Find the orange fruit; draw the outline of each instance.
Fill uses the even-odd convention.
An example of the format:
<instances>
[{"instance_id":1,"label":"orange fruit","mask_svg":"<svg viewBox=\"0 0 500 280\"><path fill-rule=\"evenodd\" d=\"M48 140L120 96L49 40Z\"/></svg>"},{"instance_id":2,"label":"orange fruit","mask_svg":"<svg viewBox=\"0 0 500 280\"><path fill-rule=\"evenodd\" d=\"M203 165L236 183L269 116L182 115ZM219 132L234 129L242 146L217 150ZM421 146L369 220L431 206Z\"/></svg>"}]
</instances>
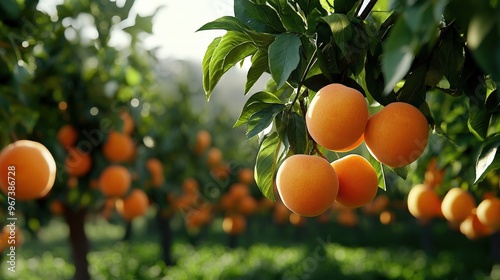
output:
<instances>
[{"instance_id":1,"label":"orange fruit","mask_svg":"<svg viewBox=\"0 0 500 280\"><path fill-rule=\"evenodd\" d=\"M335 171L326 159L318 156L297 154L291 156L284 160L278 169L276 177L276 183L279 195L285 206L292 211L300 215L310 217L320 215L328 210L337 196L339 189L339 180Z\"/></svg>"},{"instance_id":2,"label":"orange fruit","mask_svg":"<svg viewBox=\"0 0 500 280\"><path fill-rule=\"evenodd\" d=\"M65 159L65 169L68 174L72 176L80 177L87 174L91 170L92 164L92 158L90 154L82 152L78 149L74 148L69 148L68 153Z\"/></svg>"},{"instance_id":3,"label":"orange fruit","mask_svg":"<svg viewBox=\"0 0 500 280\"><path fill-rule=\"evenodd\" d=\"M22 232L20 226L16 225L14 228L10 228L10 226L6 224L0 232L0 252L5 248L10 248L11 246L16 247L20 247L24 242L24 237Z\"/></svg>"},{"instance_id":4,"label":"orange fruit","mask_svg":"<svg viewBox=\"0 0 500 280\"><path fill-rule=\"evenodd\" d=\"M353 227L357 225L358 223L358 217L354 210L352 208L348 208L341 211L337 214L337 222L341 225L348 227Z\"/></svg>"},{"instance_id":5,"label":"orange fruit","mask_svg":"<svg viewBox=\"0 0 500 280\"><path fill-rule=\"evenodd\" d=\"M483 200L477 207L476 213L478 218L481 223L485 225L494 229L500 229L500 199L495 197L491 197Z\"/></svg>"},{"instance_id":6,"label":"orange fruit","mask_svg":"<svg viewBox=\"0 0 500 280\"><path fill-rule=\"evenodd\" d=\"M102 172L99 177L99 189L105 196L110 197L123 197L127 193L130 188L131 182L131 176L129 171L125 167L118 165L112 165L105 168Z\"/></svg>"},{"instance_id":7,"label":"orange fruit","mask_svg":"<svg viewBox=\"0 0 500 280\"><path fill-rule=\"evenodd\" d=\"M212 175L214 179L224 180L228 178L230 174L230 166L226 164L222 164L222 162L219 162L219 164L212 166L210 170Z\"/></svg>"},{"instance_id":8,"label":"orange fruit","mask_svg":"<svg viewBox=\"0 0 500 280\"><path fill-rule=\"evenodd\" d=\"M146 167L149 172L154 176L156 175L163 174L163 165L161 161L156 158L151 158L146 161Z\"/></svg>"},{"instance_id":9,"label":"orange fruit","mask_svg":"<svg viewBox=\"0 0 500 280\"><path fill-rule=\"evenodd\" d=\"M120 117L123 122L122 131L125 134L129 135L133 132L135 124L133 119L129 112L124 110L120 112Z\"/></svg>"},{"instance_id":10,"label":"orange fruit","mask_svg":"<svg viewBox=\"0 0 500 280\"><path fill-rule=\"evenodd\" d=\"M263 197L258 201L260 211L267 211L271 209L275 206L276 203L265 197Z\"/></svg>"},{"instance_id":11,"label":"orange fruit","mask_svg":"<svg viewBox=\"0 0 500 280\"><path fill-rule=\"evenodd\" d=\"M198 193L199 189L199 184L197 180L195 178L189 177L184 180L182 184L183 192L187 194L192 193Z\"/></svg>"},{"instance_id":12,"label":"orange fruit","mask_svg":"<svg viewBox=\"0 0 500 280\"><path fill-rule=\"evenodd\" d=\"M212 140L211 135L208 131L204 130L201 130L197 132L196 139L195 150L195 154L199 155L203 153L211 144Z\"/></svg>"},{"instance_id":13,"label":"orange fruit","mask_svg":"<svg viewBox=\"0 0 500 280\"><path fill-rule=\"evenodd\" d=\"M249 195L249 190L248 186L240 183L235 183L231 185L229 189L229 195L231 195L236 201L240 201L243 198Z\"/></svg>"},{"instance_id":14,"label":"orange fruit","mask_svg":"<svg viewBox=\"0 0 500 280\"><path fill-rule=\"evenodd\" d=\"M238 180L240 183L249 185L253 183L254 181L254 177L253 170L249 168L243 168L239 171L238 176Z\"/></svg>"},{"instance_id":15,"label":"orange fruit","mask_svg":"<svg viewBox=\"0 0 500 280\"><path fill-rule=\"evenodd\" d=\"M338 193L335 201L344 206L353 208L365 205L372 201L376 196L378 188L378 176L372 165L362 156L354 154L351 154L334 161L331 164L337 174L339 182Z\"/></svg>"},{"instance_id":16,"label":"orange fruit","mask_svg":"<svg viewBox=\"0 0 500 280\"><path fill-rule=\"evenodd\" d=\"M8 243L8 236L9 238L8 232L4 232L2 229L0 232L0 253L2 253L4 249L10 247L10 245Z\"/></svg>"},{"instance_id":17,"label":"orange fruit","mask_svg":"<svg viewBox=\"0 0 500 280\"><path fill-rule=\"evenodd\" d=\"M461 222L459 228L460 232L466 236L467 238L472 240L487 236L493 233L493 229L485 225L479 220L474 208L469 215Z\"/></svg>"},{"instance_id":18,"label":"orange fruit","mask_svg":"<svg viewBox=\"0 0 500 280\"><path fill-rule=\"evenodd\" d=\"M106 198L104 202L101 211L101 215L102 213L103 217L109 220L110 219L113 212L115 210L116 198Z\"/></svg>"},{"instance_id":19,"label":"orange fruit","mask_svg":"<svg viewBox=\"0 0 500 280\"><path fill-rule=\"evenodd\" d=\"M317 219L318 223L323 224L329 223L330 219L331 212L328 211L318 216Z\"/></svg>"},{"instance_id":20,"label":"orange fruit","mask_svg":"<svg viewBox=\"0 0 500 280\"><path fill-rule=\"evenodd\" d=\"M117 211L124 219L129 221L137 217L143 216L146 213L149 206L149 201L148 197L144 191L140 189L134 189L128 196L122 199L117 199L116 202L116 207L115 205Z\"/></svg>"},{"instance_id":21,"label":"orange fruit","mask_svg":"<svg viewBox=\"0 0 500 280\"><path fill-rule=\"evenodd\" d=\"M73 189L77 187L79 182L78 181L78 177L74 176L70 176L67 181L67 185L69 189Z\"/></svg>"},{"instance_id":22,"label":"orange fruit","mask_svg":"<svg viewBox=\"0 0 500 280\"><path fill-rule=\"evenodd\" d=\"M306 223L306 218L302 216L292 212L289 216L289 220L292 225L299 227L304 226Z\"/></svg>"},{"instance_id":23,"label":"orange fruit","mask_svg":"<svg viewBox=\"0 0 500 280\"><path fill-rule=\"evenodd\" d=\"M243 214L246 215L251 215L255 213L257 211L258 205L257 201L251 196L244 196L239 202L238 207L238 211Z\"/></svg>"},{"instance_id":24,"label":"orange fruit","mask_svg":"<svg viewBox=\"0 0 500 280\"><path fill-rule=\"evenodd\" d=\"M385 210L388 206L390 201L389 200L388 196L384 194L382 194L378 196L373 200L375 207L375 209L377 212L381 212Z\"/></svg>"},{"instance_id":25,"label":"orange fruit","mask_svg":"<svg viewBox=\"0 0 500 280\"><path fill-rule=\"evenodd\" d=\"M445 195L442 201L441 208L443 215L447 221L452 223L459 224L468 217L471 212L476 206L475 200L471 193L467 191L457 187L450 189Z\"/></svg>"},{"instance_id":26,"label":"orange fruit","mask_svg":"<svg viewBox=\"0 0 500 280\"><path fill-rule=\"evenodd\" d=\"M121 133L116 131L111 131L108 135L107 139L102 148L103 155L106 159L112 162L124 162L130 159L134 154L134 144L132 139L129 135Z\"/></svg>"},{"instance_id":27,"label":"orange fruit","mask_svg":"<svg viewBox=\"0 0 500 280\"><path fill-rule=\"evenodd\" d=\"M204 208L190 210L186 215L185 220L186 226L189 228L194 229L198 228L207 224L211 221L212 217L212 215L210 211L210 208L206 207L202 207Z\"/></svg>"},{"instance_id":28,"label":"orange fruit","mask_svg":"<svg viewBox=\"0 0 500 280\"><path fill-rule=\"evenodd\" d=\"M432 219L441 215L441 201L434 189L427 186L423 184L419 184L412 187L408 194L407 201L408 210L415 218L420 219L426 221Z\"/></svg>"},{"instance_id":29,"label":"orange fruit","mask_svg":"<svg viewBox=\"0 0 500 280\"><path fill-rule=\"evenodd\" d=\"M152 179L152 185L156 187L160 187L164 184L165 180L163 170L163 165L158 159L154 158L151 158L146 161L146 167L149 172L150 172Z\"/></svg>"},{"instance_id":30,"label":"orange fruit","mask_svg":"<svg viewBox=\"0 0 500 280\"><path fill-rule=\"evenodd\" d=\"M360 146L364 141L364 135L360 135L362 136L351 145L343 149L339 149L335 151L337 152L348 152L353 150Z\"/></svg>"},{"instance_id":31,"label":"orange fruit","mask_svg":"<svg viewBox=\"0 0 500 280\"><path fill-rule=\"evenodd\" d=\"M366 204L363 208L363 212L368 215L374 215L379 214L386 209L389 203L389 199L386 195L382 194L375 197L370 203Z\"/></svg>"},{"instance_id":32,"label":"orange fruit","mask_svg":"<svg viewBox=\"0 0 500 280\"><path fill-rule=\"evenodd\" d=\"M74 146L78 138L78 132L72 125L66 124L61 127L58 131L56 136L59 142L62 146L62 147L66 149Z\"/></svg>"},{"instance_id":33,"label":"orange fruit","mask_svg":"<svg viewBox=\"0 0 500 280\"><path fill-rule=\"evenodd\" d=\"M237 201L235 200L233 196L228 193L222 195L220 202L222 208L226 211L231 211L235 209L237 205Z\"/></svg>"},{"instance_id":34,"label":"orange fruit","mask_svg":"<svg viewBox=\"0 0 500 280\"><path fill-rule=\"evenodd\" d=\"M389 210L384 210L386 211L381 212L379 218L380 218L380 222L385 225L391 224L394 222L395 218L395 214L394 212Z\"/></svg>"},{"instance_id":35,"label":"orange fruit","mask_svg":"<svg viewBox=\"0 0 500 280\"><path fill-rule=\"evenodd\" d=\"M179 210L185 210L193 208L199 198L198 193L184 193L176 202L176 208Z\"/></svg>"},{"instance_id":36,"label":"orange fruit","mask_svg":"<svg viewBox=\"0 0 500 280\"><path fill-rule=\"evenodd\" d=\"M349 207L344 206L340 204L336 201L334 201L334 203L332 205L331 209L334 213L336 212L340 212L346 209L349 209Z\"/></svg>"},{"instance_id":37,"label":"orange fruit","mask_svg":"<svg viewBox=\"0 0 500 280\"><path fill-rule=\"evenodd\" d=\"M308 107L305 119L307 128L314 141L325 148L331 150L345 150L355 144L360 138L365 130L369 114L367 103L362 93L355 89L337 83L333 83L322 88L315 95Z\"/></svg>"},{"instance_id":38,"label":"orange fruit","mask_svg":"<svg viewBox=\"0 0 500 280\"><path fill-rule=\"evenodd\" d=\"M53 200L49 205L50 212L54 215L62 215L64 211L64 207L61 201L57 200Z\"/></svg>"},{"instance_id":39,"label":"orange fruit","mask_svg":"<svg viewBox=\"0 0 500 280\"><path fill-rule=\"evenodd\" d=\"M273 221L277 224L284 224L287 220L289 216L290 212L290 210L281 202L276 202L273 214Z\"/></svg>"},{"instance_id":40,"label":"orange fruit","mask_svg":"<svg viewBox=\"0 0 500 280\"><path fill-rule=\"evenodd\" d=\"M212 147L208 152L207 157L207 162L209 166L214 167L220 165L221 161L222 163L223 155L220 149L216 147Z\"/></svg>"},{"instance_id":41,"label":"orange fruit","mask_svg":"<svg viewBox=\"0 0 500 280\"><path fill-rule=\"evenodd\" d=\"M395 102L389 104L377 113L371 116L368 120L364 136L366 146L372 155L379 161L388 166L396 168L405 166L413 162L418 159L425 149L427 145L429 132L429 125L424 115L415 107L407 103L401 102Z\"/></svg>"},{"instance_id":42,"label":"orange fruit","mask_svg":"<svg viewBox=\"0 0 500 280\"><path fill-rule=\"evenodd\" d=\"M246 228L246 218L243 216L239 214L235 214L227 216L223 219L222 227L224 232L228 234L235 235L236 235L240 234L244 232Z\"/></svg>"},{"instance_id":43,"label":"orange fruit","mask_svg":"<svg viewBox=\"0 0 500 280\"><path fill-rule=\"evenodd\" d=\"M3 193L21 201L24 200L31 200L43 197L51 190L54 184L56 175L56 163L50 151L41 143L29 140L18 140L6 146L0 153L0 189ZM13 191L15 194L11 195Z\"/></svg>"}]
</instances>

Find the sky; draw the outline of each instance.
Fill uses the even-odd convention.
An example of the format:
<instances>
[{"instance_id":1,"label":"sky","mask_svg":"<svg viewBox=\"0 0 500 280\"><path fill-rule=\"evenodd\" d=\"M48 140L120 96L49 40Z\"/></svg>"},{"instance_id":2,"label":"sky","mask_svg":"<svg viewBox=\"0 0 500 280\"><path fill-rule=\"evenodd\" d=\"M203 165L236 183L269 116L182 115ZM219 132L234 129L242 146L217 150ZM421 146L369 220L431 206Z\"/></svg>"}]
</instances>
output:
<instances>
[{"instance_id":1,"label":"sky","mask_svg":"<svg viewBox=\"0 0 500 280\"><path fill-rule=\"evenodd\" d=\"M233 14L232 0L136 0L133 8L141 15L150 15L160 6L164 6L158 12L154 18L153 27L154 36L146 41L150 46L159 46L161 49L157 55L161 58L170 57L175 57L181 59L188 59L201 60L204 54L206 48L215 37L224 34L224 31L204 31L196 32L202 25L223 16Z\"/></svg>"},{"instance_id":2,"label":"sky","mask_svg":"<svg viewBox=\"0 0 500 280\"><path fill-rule=\"evenodd\" d=\"M146 41L148 47L159 47L160 49L157 55L160 58L175 57L173 58L201 61L206 48L215 37L223 35L225 31L219 30L213 30L196 32L202 25L223 16L229 15L233 15L233 0L135 0L132 12L137 13L142 16L147 16L152 14L160 7L164 7L157 12L153 20L153 30L154 34L149 38ZM43 10L55 12L55 5L63 2L63 0L39 0ZM118 4L126 0L109 0Z\"/></svg>"},{"instance_id":3,"label":"sky","mask_svg":"<svg viewBox=\"0 0 500 280\"><path fill-rule=\"evenodd\" d=\"M159 58L165 58L169 57L201 61L207 46L216 37L224 34L223 30L213 30L196 32L202 25L225 15L233 15L233 0L135 0L131 13L137 13L142 16L147 16L152 15L159 7L163 7L156 14L153 19L153 35L145 41L148 47L160 47L159 53L156 53ZM38 8L50 14L56 14L55 6L63 2L63 0L40 0ZM118 34L115 39L118 44L125 42L126 45L127 40ZM118 6L125 0L110 0L112 3L116 1ZM96 31L92 32L86 32L93 36L97 36Z\"/></svg>"}]
</instances>

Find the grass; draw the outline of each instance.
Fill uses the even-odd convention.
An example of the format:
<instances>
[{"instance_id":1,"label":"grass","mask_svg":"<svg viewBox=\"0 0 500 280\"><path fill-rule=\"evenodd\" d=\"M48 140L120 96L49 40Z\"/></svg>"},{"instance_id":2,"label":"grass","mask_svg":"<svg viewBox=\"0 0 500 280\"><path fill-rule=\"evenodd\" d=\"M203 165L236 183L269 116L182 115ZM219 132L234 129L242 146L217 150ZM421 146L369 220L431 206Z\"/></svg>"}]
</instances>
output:
<instances>
[{"instance_id":1,"label":"grass","mask_svg":"<svg viewBox=\"0 0 500 280\"><path fill-rule=\"evenodd\" d=\"M500 266L491 271L493 263L489 255L489 239L470 241L457 232L450 230L445 223L437 221L429 228L433 244L421 243L425 231L408 217L390 226L384 226L373 220L364 219L358 228L346 228L334 223L321 226L311 219L304 228L297 228L287 225L278 227L272 224L270 214L253 218L246 233L238 238L238 247L233 249L227 247L227 237L221 230L221 219L216 219L209 228L197 235L197 243L194 236L190 237L182 227L182 220L178 218L172 221L175 237L173 255L177 262L176 266L166 267L160 260L160 248L157 242L158 234L150 218L134 221L132 240L126 242L120 241L125 231L121 223L111 224L101 219L90 219L86 228L92 247L89 255L90 271L93 279L280 279L288 280L319 279L500 279ZM66 238L68 231L65 224L60 219L55 219L39 232L39 240L27 239L24 245L17 250L17 269L15 273L8 272L6 262L2 261L0 279L70 279L74 271ZM422 250L422 244L427 244L428 250Z\"/></svg>"}]
</instances>

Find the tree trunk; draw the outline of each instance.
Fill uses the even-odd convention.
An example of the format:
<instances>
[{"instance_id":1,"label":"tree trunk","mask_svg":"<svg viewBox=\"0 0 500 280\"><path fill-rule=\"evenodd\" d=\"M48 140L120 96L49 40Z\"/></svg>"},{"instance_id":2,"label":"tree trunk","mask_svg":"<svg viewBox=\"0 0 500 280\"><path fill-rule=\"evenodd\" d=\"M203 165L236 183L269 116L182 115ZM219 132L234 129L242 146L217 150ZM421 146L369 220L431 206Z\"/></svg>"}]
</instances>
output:
<instances>
[{"instance_id":1,"label":"tree trunk","mask_svg":"<svg viewBox=\"0 0 500 280\"><path fill-rule=\"evenodd\" d=\"M433 245L432 230L431 221L429 221L421 225L421 234L422 232L421 241L422 249L423 249L425 253L429 254L433 252Z\"/></svg>"},{"instance_id":2,"label":"tree trunk","mask_svg":"<svg viewBox=\"0 0 500 280\"><path fill-rule=\"evenodd\" d=\"M132 236L132 222L127 220L125 228L125 233L122 239L122 241L130 241Z\"/></svg>"},{"instance_id":3,"label":"tree trunk","mask_svg":"<svg viewBox=\"0 0 500 280\"><path fill-rule=\"evenodd\" d=\"M490 238L491 238L491 246L490 244L491 251L491 255L493 260L495 264L500 264L500 231L497 231L497 232L493 234Z\"/></svg>"},{"instance_id":4,"label":"tree trunk","mask_svg":"<svg viewBox=\"0 0 500 280\"><path fill-rule=\"evenodd\" d=\"M238 245L238 235L230 234L228 234L228 247L232 249L236 248Z\"/></svg>"},{"instance_id":5,"label":"tree trunk","mask_svg":"<svg viewBox=\"0 0 500 280\"><path fill-rule=\"evenodd\" d=\"M89 280L90 278L88 267L89 266L87 256L89 252L89 242L84 229L85 219L86 213L86 209L83 208L75 210L69 207L65 207L64 215L66 222L69 227L69 236L70 244L72 249L73 261L75 268L74 280Z\"/></svg>"},{"instance_id":6,"label":"tree trunk","mask_svg":"<svg viewBox=\"0 0 500 280\"><path fill-rule=\"evenodd\" d=\"M161 210L158 210L156 216L158 224L160 235L160 241L162 252L162 259L167 266L172 266L176 263L173 261L171 253L173 241L173 236L170 224L170 217L161 215Z\"/></svg>"}]
</instances>

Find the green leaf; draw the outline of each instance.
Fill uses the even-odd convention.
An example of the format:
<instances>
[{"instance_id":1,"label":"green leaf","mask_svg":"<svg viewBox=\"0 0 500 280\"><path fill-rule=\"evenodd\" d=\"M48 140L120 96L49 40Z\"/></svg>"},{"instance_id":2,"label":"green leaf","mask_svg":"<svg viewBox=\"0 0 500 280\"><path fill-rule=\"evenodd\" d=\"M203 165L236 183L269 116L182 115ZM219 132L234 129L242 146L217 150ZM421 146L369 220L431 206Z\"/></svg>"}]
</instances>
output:
<instances>
[{"instance_id":1,"label":"green leaf","mask_svg":"<svg viewBox=\"0 0 500 280\"><path fill-rule=\"evenodd\" d=\"M487 90L487 86L484 74L479 69L475 69L471 74L469 78L465 80L464 84L463 84L462 88L464 92L468 98L471 106L476 106L482 108L485 106L486 100ZM466 66L464 64L464 69Z\"/></svg>"},{"instance_id":2,"label":"green leaf","mask_svg":"<svg viewBox=\"0 0 500 280\"><path fill-rule=\"evenodd\" d=\"M328 25L331 31L333 42L338 46L341 51L343 55L346 55L349 50L349 46L348 44L353 35L353 31L349 19L346 15L342 14L335 13L330 15L319 18Z\"/></svg>"},{"instance_id":3,"label":"green leaf","mask_svg":"<svg viewBox=\"0 0 500 280\"><path fill-rule=\"evenodd\" d=\"M123 31L124 31L135 37L140 33L144 32L150 34L154 33L153 32L153 21L152 23L153 16L146 16L144 17L137 15L136 16L134 25L129 26L124 28Z\"/></svg>"},{"instance_id":4,"label":"green leaf","mask_svg":"<svg viewBox=\"0 0 500 280\"><path fill-rule=\"evenodd\" d=\"M404 180L406 180L408 175L408 168L406 167L395 168L389 167L390 171L391 170L401 178Z\"/></svg>"},{"instance_id":5,"label":"green leaf","mask_svg":"<svg viewBox=\"0 0 500 280\"><path fill-rule=\"evenodd\" d=\"M487 134L491 116L485 107L480 107L475 105L471 102L469 109L469 117L467 123L470 132L480 140L483 140Z\"/></svg>"},{"instance_id":6,"label":"green leaf","mask_svg":"<svg viewBox=\"0 0 500 280\"><path fill-rule=\"evenodd\" d=\"M266 5L260 5L247 0L234 0L234 11L235 17L243 22L254 30L258 32L267 33L280 33L285 31L285 30L278 15L275 10L270 7Z\"/></svg>"},{"instance_id":7,"label":"green leaf","mask_svg":"<svg viewBox=\"0 0 500 280\"><path fill-rule=\"evenodd\" d=\"M318 21L320 17L325 16L325 13L323 12L319 9L314 9L308 14L307 21L307 33L309 34L313 34L317 31L317 27Z\"/></svg>"},{"instance_id":8,"label":"green leaf","mask_svg":"<svg viewBox=\"0 0 500 280\"><path fill-rule=\"evenodd\" d=\"M307 147L307 143L308 139L306 126L304 117L293 111L288 121L287 129L286 129L288 141L291 149L295 154L301 154L305 153Z\"/></svg>"},{"instance_id":9,"label":"green leaf","mask_svg":"<svg viewBox=\"0 0 500 280\"><path fill-rule=\"evenodd\" d=\"M398 101L409 103L413 105L418 108L421 104L425 102L426 91L425 81L427 70L424 64L411 71L412 72L407 75L405 83L401 89L400 89L398 97Z\"/></svg>"},{"instance_id":10,"label":"green leaf","mask_svg":"<svg viewBox=\"0 0 500 280\"><path fill-rule=\"evenodd\" d=\"M202 61L202 70L203 74L202 79L203 88L206 93L208 98L211 92L210 88L216 87L214 86L216 85L212 86L211 84L209 68L211 59L216 48L220 43L222 37L216 37L210 44L207 48L204 57Z\"/></svg>"},{"instance_id":11,"label":"green leaf","mask_svg":"<svg viewBox=\"0 0 500 280\"><path fill-rule=\"evenodd\" d=\"M488 111L490 114L499 113L500 111L500 92L497 88L488 95L486 102L486 107Z\"/></svg>"},{"instance_id":12,"label":"green leaf","mask_svg":"<svg viewBox=\"0 0 500 280\"><path fill-rule=\"evenodd\" d=\"M500 140L500 133L496 133L487 137L483 142L480 147L479 152L476 163L476 167L475 171L476 175L475 180L475 184L482 181L486 176L490 172L496 169L500 168L500 158L499 154Z\"/></svg>"},{"instance_id":13,"label":"green leaf","mask_svg":"<svg viewBox=\"0 0 500 280\"><path fill-rule=\"evenodd\" d=\"M245 24L244 24L238 19L234 17L230 16L223 16L211 22L205 24L196 31L215 30L219 30L234 31L238 32L245 33L248 28Z\"/></svg>"},{"instance_id":14,"label":"green leaf","mask_svg":"<svg viewBox=\"0 0 500 280\"><path fill-rule=\"evenodd\" d=\"M332 0L320 0L320 3L323 8L324 9L329 12L332 13L334 12L334 1Z\"/></svg>"},{"instance_id":15,"label":"green leaf","mask_svg":"<svg viewBox=\"0 0 500 280\"><path fill-rule=\"evenodd\" d=\"M18 124L26 129L27 133L31 134L35 126L40 119L40 112L26 106L17 105L11 104L9 111L10 117L9 122L13 124Z\"/></svg>"},{"instance_id":16,"label":"green leaf","mask_svg":"<svg viewBox=\"0 0 500 280\"><path fill-rule=\"evenodd\" d=\"M374 20L374 23L376 23L377 29L383 23L392 15L394 10L391 8L391 4L389 4L393 1L387 0L378 0L374 7L372 8L372 12L370 13L369 18Z\"/></svg>"},{"instance_id":17,"label":"green leaf","mask_svg":"<svg viewBox=\"0 0 500 280\"><path fill-rule=\"evenodd\" d=\"M20 4L15 0L2 0L0 3L0 9L2 16L4 16L10 19L14 19L19 17L21 10Z\"/></svg>"},{"instance_id":18,"label":"green leaf","mask_svg":"<svg viewBox=\"0 0 500 280\"><path fill-rule=\"evenodd\" d=\"M305 33L306 29L306 23L305 23L303 18L293 9L291 5L285 4L282 8L280 16L282 22L287 31L295 32L301 34Z\"/></svg>"},{"instance_id":19,"label":"green leaf","mask_svg":"<svg viewBox=\"0 0 500 280\"><path fill-rule=\"evenodd\" d=\"M301 45L301 41L297 35L289 33L284 33L277 36L274 42L269 47L269 67L272 77L276 83L278 88L282 87L290 76L290 75L297 67L300 60L300 56L299 49Z\"/></svg>"},{"instance_id":20,"label":"green leaf","mask_svg":"<svg viewBox=\"0 0 500 280\"><path fill-rule=\"evenodd\" d=\"M257 51L252 57L251 61L251 65L247 74L247 79L246 81L244 93L247 94L251 88L258 80L262 75L264 72L269 71L269 67L268 63L269 59L267 52L261 50L257 50Z\"/></svg>"},{"instance_id":21,"label":"green leaf","mask_svg":"<svg viewBox=\"0 0 500 280\"><path fill-rule=\"evenodd\" d=\"M495 82L500 84L500 42L499 38L500 30L500 23L497 22L496 27L490 30L490 31L482 41L480 45L475 48L471 48L474 57L478 64L484 72L490 74L492 78Z\"/></svg>"},{"instance_id":22,"label":"green leaf","mask_svg":"<svg viewBox=\"0 0 500 280\"><path fill-rule=\"evenodd\" d=\"M280 104L281 100L273 94L265 91L261 91L252 95L246 102L243 107L242 111L238 119L232 128L235 128L247 123L251 116L257 112L273 104Z\"/></svg>"},{"instance_id":23,"label":"green leaf","mask_svg":"<svg viewBox=\"0 0 500 280\"><path fill-rule=\"evenodd\" d=\"M347 14L360 4L360 0L355 0L357 1L351 0L335 0L334 3L334 7L335 13Z\"/></svg>"},{"instance_id":24,"label":"green leaf","mask_svg":"<svg viewBox=\"0 0 500 280\"><path fill-rule=\"evenodd\" d=\"M251 139L258 134L271 125L276 115L287 107L282 104L271 104L258 111L252 115L249 119L247 123L247 139Z\"/></svg>"},{"instance_id":25,"label":"green leaf","mask_svg":"<svg viewBox=\"0 0 500 280\"><path fill-rule=\"evenodd\" d=\"M319 11L323 9L319 1L301 0L296 0L296 1L300 8L305 14L308 19L311 14L312 13L321 12Z\"/></svg>"},{"instance_id":26,"label":"green leaf","mask_svg":"<svg viewBox=\"0 0 500 280\"><path fill-rule=\"evenodd\" d=\"M444 30L441 35L441 41L439 46L440 56L439 62L442 66L444 71L444 75L450 83L450 88L458 88L460 82L460 78L461 70L464 64L464 47L465 43L463 39L460 35L455 28L451 27Z\"/></svg>"},{"instance_id":27,"label":"green leaf","mask_svg":"<svg viewBox=\"0 0 500 280\"><path fill-rule=\"evenodd\" d=\"M140 72L139 72L134 68L130 66L128 67L127 68L125 74L125 79L128 85L131 86L136 86L140 84L142 80L142 77Z\"/></svg>"},{"instance_id":28,"label":"green leaf","mask_svg":"<svg viewBox=\"0 0 500 280\"><path fill-rule=\"evenodd\" d=\"M365 62L367 53L370 46L371 41L375 41L369 36L367 29L368 26L364 24L364 22L356 18L350 18L352 34L348 41L348 45L347 52L343 59L346 61L347 67L351 74L356 77L360 75L364 67Z\"/></svg>"},{"instance_id":29,"label":"green leaf","mask_svg":"<svg viewBox=\"0 0 500 280\"><path fill-rule=\"evenodd\" d=\"M340 74L335 74L331 75L331 79L327 78L324 74L319 74L310 77L305 80L303 84L308 88L315 92L319 91L323 87L332 83L341 83L347 86L355 89L359 91L366 96L365 91L355 80L349 77L345 77Z\"/></svg>"},{"instance_id":30,"label":"green leaf","mask_svg":"<svg viewBox=\"0 0 500 280\"><path fill-rule=\"evenodd\" d=\"M365 69L365 81L367 89L372 98L382 105L385 106L390 103L398 101L394 92L395 91L390 91L389 94L384 94L384 80L381 73L379 60L378 59L379 54L372 55L369 51L366 58Z\"/></svg>"},{"instance_id":31,"label":"green leaf","mask_svg":"<svg viewBox=\"0 0 500 280\"><path fill-rule=\"evenodd\" d=\"M286 0L265 0L265 2L275 9L280 15L282 11L283 11L285 6L288 5L288 1Z\"/></svg>"},{"instance_id":32,"label":"green leaf","mask_svg":"<svg viewBox=\"0 0 500 280\"><path fill-rule=\"evenodd\" d=\"M470 21L467 32L467 46L472 50L477 49L491 32L494 28L495 24L495 18L494 13L477 13L473 15Z\"/></svg>"},{"instance_id":33,"label":"green leaf","mask_svg":"<svg viewBox=\"0 0 500 280\"><path fill-rule=\"evenodd\" d=\"M385 176L383 168L383 164L381 163L376 159L369 153L368 154L367 159L371 165L372 165L376 172L378 177L378 185L382 190L386 191L386 185Z\"/></svg>"},{"instance_id":34,"label":"green leaf","mask_svg":"<svg viewBox=\"0 0 500 280\"><path fill-rule=\"evenodd\" d=\"M264 196L272 201L276 201L274 194L274 180L275 172L277 168L277 160L281 144L279 137L277 132L274 132L263 140L260 146L256 161L254 173L255 180L258 187Z\"/></svg>"},{"instance_id":35,"label":"green leaf","mask_svg":"<svg viewBox=\"0 0 500 280\"><path fill-rule=\"evenodd\" d=\"M213 51L208 67L208 76L209 80L205 83L209 86L205 90L207 94L207 99L209 99L212 92L222 76L232 67L237 63L247 57L253 54L257 51L257 48L251 39L246 35L238 32L228 31L222 38Z\"/></svg>"},{"instance_id":36,"label":"green leaf","mask_svg":"<svg viewBox=\"0 0 500 280\"><path fill-rule=\"evenodd\" d=\"M382 66L382 70L385 82L384 91L385 94L389 93L400 80L405 76L410 68L413 61L417 43L410 30L403 20L398 20L390 32L387 42L383 45Z\"/></svg>"}]
</instances>

